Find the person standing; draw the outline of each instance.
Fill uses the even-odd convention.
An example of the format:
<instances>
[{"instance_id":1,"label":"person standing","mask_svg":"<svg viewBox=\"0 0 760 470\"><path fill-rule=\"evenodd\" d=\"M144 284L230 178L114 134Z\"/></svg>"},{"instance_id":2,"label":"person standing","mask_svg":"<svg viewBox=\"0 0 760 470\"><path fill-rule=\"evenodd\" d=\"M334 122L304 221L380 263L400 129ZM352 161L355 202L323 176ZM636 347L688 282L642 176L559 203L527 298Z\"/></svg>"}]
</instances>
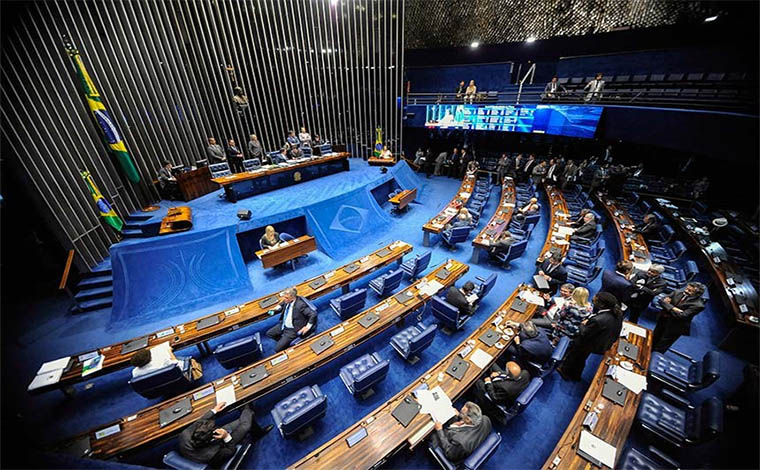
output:
<instances>
[{"instance_id":1,"label":"person standing","mask_svg":"<svg viewBox=\"0 0 760 470\"><path fill-rule=\"evenodd\" d=\"M502 153L502 154L497 164L497 184L501 185L504 184L504 178L507 173L509 162L509 158L506 153Z\"/></svg>"},{"instance_id":2,"label":"person standing","mask_svg":"<svg viewBox=\"0 0 760 470\"><path fill-rule=\"evenodd\" d=\"M312 139L310 134L307 132L305 127L301 127L300 132L298 135L298 138L302 145L307 145L305 146L311 147L311 143Z\"/></svg>"},{"instance_id":3,"label":"person standing","mask_svg":"<svg viewBox=\"0 0 760 470\"><path fill-rule=\"evenodd\" d=\"M447 153L444 151L439 154L435 160L434 175L435 176L440 176L441 174L441 168L447 160ZM456 151L456 148L453 150Z\"/></svg>"},{"instance_id":4,"label":"person standing","mask_svg":"<svg viewBox=\"0 0 760 470\"><path fill-rule=\"evenodd\" d=\"M172 174L172 163L168 160L164 162L164 166L159 169L157 176L161 192L161 197L167 199L174 199L178 192L176 179Z\"/></svg>"},{"instance_id":5,"label":"person standing","mask_svg":"<svg viewBox=\"0 0 760 470\"><path fill-rule=\"evenodd\" d=\"M587 83L584 89L587 93L584 99L587 102L592 101L596 101L602 98L602 92L604 88L605 84L602 73L598 73L594 79Z\"/></svg>"},{"instance_id":6,"label":"person standing","mask_svg":"<svg viewBox=\"0 0 760 470\"><path fill-rule=\"evenodd\" d=\"M605 269L602 274L602 279L601 290L612 294L622 306L623 310L627 310L627 305L634 290L631 280L633 273L633 265L631 261L625 260L621 260L616 264L615 271Z\"/></svg>"},{"instance_id":7,"label":"person standing","mask_svg":"<svg viewBox=\"0 0 760 470\"><path fill-rule=\"evenodd\" d=\"M690 335L690 327L692 319L705 308L702 298L706 287L700 282L689 282L685 288L674 291L672 295L664 298L661 302L661 309L653 334L653 350L664 354L681 335Z\"/></svg>"},{"instance_id":8,"label":"person standing","mask_svg":"<svg viewBox=\"0 0 760 470\"><path fill-rule=\"evenodd\" d=\"M536 163L535 159L535 155L530 154L521 171L522 175L521 181L527 181L532 174L533 168Z\"/></svg>"},{"instance_id":9,"label":"person standing","mask_svg":"<svg viewBox=\"0 0 760 470\"><path fill-rule=\"evenodd\" d=\"M287 144L291 146L300 146L300 142L298 138L293 130L289 130L286 139Z\"/></svg>"},{"instance_id":10,"label":"person standing","mask_svg":"<svg viewBox=\"0 0 760 470\"><path fill-rule=\"evenodd\" d=\"M548 257L541 263L537 269L536 275L544 278L548 285L548 288L544 289L538 289L543 293L547 293L553 295L561 285L567 281L567 271L562 264L562 255L558 253L552 253L548 252Z\"/></svg>"},{"instance_id":11,"label":"person standing","mask_svg":"<svg viewBox=\"0 0 760 470\"><path fill-rule=\"evenodd\" d=\"M648 306L655 297L664 291L667 286L666 280L661 276L665 269L663 265L651 264L647 271L637 271L631 280L632 286L632 292L630 296L628 304L629 310L629 322L637 323L641 314Z\"/></svg>"},{"instance_id":12,"label":"person standing","mask_svg":"<svg viewBox=\"0 0 760 470\"><path fill-rule=\"evenodd\" d=\"M241 150L237 147L235 142L233 139L229 139L226 154L227 152L227 159L231 166L231 170L234 172L242 171L242 166L243 154Z\"/></svg>"},{"instance_id":13,"label":"person standing","mask_svg":"<svg viewBox=\"0 0 760 470\"><path fill-rule=\"evenodd\" d=\"M459 100L463 99L463 97L466 92L467 86L466 88L465 81L460 81L459 85L456 87L455 91L456 99Z\"/></svg>"},{"instance_id":14,"label":"person standing","mask_svg":"<svg viewBox=\"0 0 760 470\"><path fill-rule=\"evenodd\" d=\"M535 165L531 173L531 175L533 182L537 187L543 184L547 170L547 166L546 161L542 161L537 165Z\"/></svg>"},{"instance_id":15,"label":"person standing","mask_svg":"<svg viewBox=\"0 0 760 470\"><path fill-rule=\"evenodd\" d=\"M208 145L206 149L206 154L209 164L221 163L226 161L225 151L223 149L216 141L215 137L208 137Z\"/></svg>"},{"instance_id":16,"label":"person standing","mask_svg":"<svg viewBox=\"0 0 760 470\"><path fill-rule=\"evenodd\" d=\"M262 147L256 135L251 133L250 139L247 145L248 154L250 159L257 158L262 162Z\"/></svg>"}]
</instances>

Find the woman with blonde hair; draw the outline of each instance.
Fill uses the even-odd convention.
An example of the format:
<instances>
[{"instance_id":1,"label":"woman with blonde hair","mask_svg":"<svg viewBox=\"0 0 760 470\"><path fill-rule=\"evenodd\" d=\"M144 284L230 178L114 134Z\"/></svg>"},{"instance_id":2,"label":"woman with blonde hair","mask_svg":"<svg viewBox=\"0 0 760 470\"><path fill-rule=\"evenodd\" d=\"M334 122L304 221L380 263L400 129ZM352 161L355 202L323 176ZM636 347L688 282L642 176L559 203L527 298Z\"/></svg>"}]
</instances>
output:
<instances>
[{"instance_id":1,"label":"woman with blonde hair","mask_svg":"<svg viewBox=\"0 0 760 470\"><path fill-rule=\"evenodd\" d=\"M559 313L559 318L554 331L554 336L566 336L573 338L578 334L581 322L590 316L593 310L593 306L589 300L589 293L587 289L583 287L578 287L574 289L570 299L563 306Z\"/></svg>"},{"instance_id":2,"label":"woman with blonde hair","mask_svg":"<svg viewBox=\"0 0 760 470\"><path fill-rule=\"evenodd\" d=\"M275 230L273 226L270 225L265 228L265 233L260 239L261 249L267 249L271 248L275 246L281 242L280 236Z\"/></svg>"}]
</instances>

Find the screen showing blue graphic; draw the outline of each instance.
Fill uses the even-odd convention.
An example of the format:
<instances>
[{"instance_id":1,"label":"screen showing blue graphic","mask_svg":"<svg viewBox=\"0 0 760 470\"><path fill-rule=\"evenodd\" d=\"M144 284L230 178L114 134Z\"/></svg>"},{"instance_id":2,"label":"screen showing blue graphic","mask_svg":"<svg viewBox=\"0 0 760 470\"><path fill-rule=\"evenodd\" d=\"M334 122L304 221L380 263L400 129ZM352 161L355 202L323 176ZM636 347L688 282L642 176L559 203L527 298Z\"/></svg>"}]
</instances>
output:
<instances>
[{"instance_id":1,"label":"screen showing blue graphic","mask_svg":"<svg viewBox=\"0 0 760 470\"><path fill-rule=\"evenodd\" d=\"M531 133L542 133L575 137L592 138L596 130L603 108L598 106L564 105L477 105L455 104L427 105L425 127L451 128Z\"/></svg>"}]
</instances>

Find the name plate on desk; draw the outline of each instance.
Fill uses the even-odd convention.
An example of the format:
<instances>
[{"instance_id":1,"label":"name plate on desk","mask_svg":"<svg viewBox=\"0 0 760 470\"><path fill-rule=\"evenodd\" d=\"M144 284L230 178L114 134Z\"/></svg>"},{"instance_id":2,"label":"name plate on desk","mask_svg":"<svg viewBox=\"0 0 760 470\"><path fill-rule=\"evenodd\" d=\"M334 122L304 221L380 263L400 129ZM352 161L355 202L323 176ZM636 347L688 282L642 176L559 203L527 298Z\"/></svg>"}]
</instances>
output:
<instances>
[{"instance_id":1,"label":"name plate on desk","mask_svg":"<svg viewBox=\"0 0 760 470\"><path fill-rule=\"evenodd\" d=\"M164 409L159 412L159 426L163 427L191 413L192 411L192 407L190 397L185 397L185 398L174 404Z\"/></svg>"},{"instance_id":2,"label":"name plate on desk","mask_svg":"<svg viewBox=\"0 0 760 470\"><path fill-rule=\"evenodd\" d=\"M635 361L638 359L639 354L639 350L638 346L634 345L627 341L623 339L621 339L618 345L618 354L620 354Z\"/></svg>"},{"instance_id":3,"label":"name plate on desk","mask_svg":"<svg viewBox=\"0 0 760 470\"><path fill-rule=\"evenodd\" d=\"M245 388L258 382L262 380L268 376L268 373L264 364L260 364L251 370L241 374L241 386Z\"/></svg>"},{"instance_id":4,"label":"name plate on desk","mask_svg":"<svg viewBox=\"0 0 760 470\"><path fill-rule=\"evenodd\" d=\"M436 275L437 278L443 280L447 279L449 277L450 273L447 269L444 268L437 272Z\"/></svg>"},{"instance_id":5,"label":"name plate on desk","mask_svg":"<svg viewBox=\"0 0 760 470\"><path fill-rule=\"evenodd\" d=\"M418 413L422 406L414 400L411 396L406 396L401 402L391 413L394 418L404 427L407 427L412 420Z\"/></svg>"},{"instance_id":6,"label":"name plate on desk","mask_svg":"<svg viewBox=\"0 0 760 470\"><path fill-rule=\"evenodd\" d=\"M280 301L279 300L278 296L274 295L265 299L258 303L261 308L266 308L276 304Z\"/></svg>"},{"instance_id":7,"label":"name plate on desk","mask_svg":"<svg viewBox=\"0 0 760 470\"><path fill-rule=\"evenodd\" d=\"M343 268L343 269L346 273L350 274L354 272L359 269L359 266L357 264L353 264L353 263L349 265Z\"/></svg>"},{"instance_id":8,"label":"name plate on desk","mask_svg":"<svg viewBox=\"0 0 760 470\"><path fill-rule=\"evenodd\" d=\"M628 391L626 387L607 376L602 392L602 396L608 399L621 406L624 406Z\"/></svg>"},{"instance_id":9,"label":"name plate on desk","mask_svg":"<svg viewBox=\"0 0 760 470\"><path fill-rule=\"evenodd\" d=\"M316 341L312 343L311 348L314 352L314 353L318 355L333 345L335 344L331 337L325 336Z\"/></svg>"},{"instance_id":10,"label":"name plate on desk","mask_svg":"<svg viewBox=\"0 0 760 470\"><path fill-rule=\"evenodd\" d=\"M327 281L324 276L322 276L317 279L309 283L309 287L314 290L324 285Z\"/></svg>"},{"instance_id":11,"label":"name plate on desk","mask_svg":"<svg viewBox=\"0 0 760 470\"><path fill-rule=\"evenodd\" d=\"M385 248L375 253L375 255L381 258L386 256L391 253L391 250L387 248Z\"/></svg>"},{"instance_id":12,"label":"name plate on desk","mask_svg":"<svg viewBox=\"0 0 760 470\"><path fill-rule=\"evenodd\" d=\"M394 298L396 301L403 305L404 304L415 297L415 296L406 290L396 295L395 294Z\"/></svg>"},{"instance_id":13,"label":"name plate on desk","mask_svg":"<svg viewBox=\"0 0 760 470\"><path fill-rule=\"evenodd\" d=\"M372 325L381 318L377 314L370 312L358 321L359 324L365 328L369 328Z\"/></svg>"},{"instance_id":14,"label":"name plate on desk","mask_svg":"<svg viewBox=\"0 0 760 470\"><path fill-rule=\"evenodd\" d=\"M450 364L446 370L447 373L456 379L461 381L464 375L470 366L468 362L458 357L455 357L451 364Z\"/></svg>"},{"instance_id":15,"label":"name plate on desk","mask_svg":"<svg viewBox=\"0 0 760 470\"><path fill-rule=\"evenodd\" d=\"M520 313L525 313L526 310L528 305L527 302L522 299L518 298L515 298L511 304L510 307L511 309L516 311Z\"/></svg>"},{"instance_id":16,"label":"name plate on desk","mask_svg":"<svg viewBox=\"0 0 760 470\"><path fill-rule=\"evenodd\" d=\"M500 338L500 334L493 330L494 329L489 328L488 330L479 337L479 340L486 344L486 345L490 347L494 345Z\"/></svg>"},{"instance_id":17,"label":"name plate on desk","mask_svg":"<svg viewBox=\"0 0 760 470\"><path fill-rule=\"evenodd\" d=\"M137 350L142 349L148 346L148 342L149 338L147 335L146 337L140 338L125 344L122 347L121 353L122 355L130 353Z\"/></svg>"},{"instance_id":18,"label":"name plate on desk","mask_svg":"<svg viewBox=\"0 0 760 470\"><path fill-rule=\"evenodd\" d=\"M218 324L220 320L218 315L214 315L210 317L201 320L196 323L196 330L201 330L212 326Z\"/></svg>"}]
</instances>

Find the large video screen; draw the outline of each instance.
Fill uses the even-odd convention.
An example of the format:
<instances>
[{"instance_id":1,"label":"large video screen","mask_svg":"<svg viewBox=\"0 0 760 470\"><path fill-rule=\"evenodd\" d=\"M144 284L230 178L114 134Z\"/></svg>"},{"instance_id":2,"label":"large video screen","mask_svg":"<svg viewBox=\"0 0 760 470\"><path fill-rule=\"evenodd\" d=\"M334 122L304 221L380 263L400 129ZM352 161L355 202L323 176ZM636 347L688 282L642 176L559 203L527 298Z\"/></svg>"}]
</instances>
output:
<instances>
[{"instance_id":1,"label":"large video screen","mask_svg":"<svg viewBox=\"0 0 760 470\"><path fill-rule=\"evenodd\" d=\"M594 136L603 108L599 106L558 105L485 105L451 104L427 105L425 127L451 128L549 134L588 138Z\"/></svg>"}]
</instances>

